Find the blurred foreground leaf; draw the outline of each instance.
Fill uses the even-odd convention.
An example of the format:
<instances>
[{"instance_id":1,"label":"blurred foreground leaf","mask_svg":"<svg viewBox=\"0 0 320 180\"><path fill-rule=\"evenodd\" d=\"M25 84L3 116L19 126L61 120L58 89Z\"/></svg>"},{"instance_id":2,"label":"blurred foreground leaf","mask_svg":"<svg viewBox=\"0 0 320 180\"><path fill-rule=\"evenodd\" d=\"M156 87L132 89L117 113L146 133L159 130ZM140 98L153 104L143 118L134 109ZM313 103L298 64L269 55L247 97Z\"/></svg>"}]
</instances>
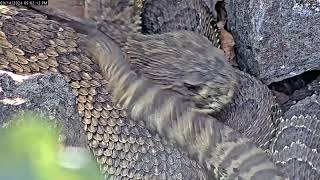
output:
<instances>
[{"instance_id":1,"label":"blurred foreground leaf","mask_svg":"<svg viewBox=\"0 0 320 180\"><path fill-rule=\"evenodd\" d=\"M57 130L46 120L32 113L27 113L20 117L21 121L16 125L4 130L0 130L0 179L13 180L98 180L102 179L97 168L96 163L92 160L91 156L85 153L76 151L63 151L63 147L57 142L58 136Z\"/></svg>"}]
</instances>

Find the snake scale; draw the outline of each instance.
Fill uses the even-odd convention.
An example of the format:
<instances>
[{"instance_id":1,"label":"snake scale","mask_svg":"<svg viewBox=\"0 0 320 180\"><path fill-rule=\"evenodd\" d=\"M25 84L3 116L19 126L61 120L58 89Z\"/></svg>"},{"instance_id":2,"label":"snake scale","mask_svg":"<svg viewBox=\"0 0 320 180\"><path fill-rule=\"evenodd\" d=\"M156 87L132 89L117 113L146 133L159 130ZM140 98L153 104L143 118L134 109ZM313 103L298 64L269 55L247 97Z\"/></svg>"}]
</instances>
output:
<instances>
[{"instance_id":1,"label":"snake scale","mask_svg":"<svg viewBox=\"0 0 320 180\"><path fill-rule=\"evenodd\" d=\"M204 56L208 56L212 58L213 66L218 66L218 69L221 70L222 75L224 75L227 81L228 79L228 74L223 72L224 68L227 72L229 66L224 66L224 62L223 58L216 58L214 61L215 55L213 54L218 54L218 57L223 57L222 53L219 54L218 52L213 49L208 49L206 53L201 50L204 50L209 47L212 46L210 43L206 43L206 39L196 38L192 38L198 36L194 33L189 34L185 32L183 33L187 35L186 36L182 36L183 34L176 33L169 36L167 38L159 36L160 37L154 36L153 35L154 40L149 44L146 43L145 47L146 46L150 45L150 46L154 47L155 52L157 48L157 45L153 45L158 41L160 42L159 44L163 43L162 39L164 41L165 46L158 45L160 46L158 46L159 52L163 52L170 51L164 48L168 46L168 49L174 49L174 47L181 47L181 44L175 44L175 42L177 42L179 38L192 39L192 41L187 41L182 43L191 43L192 47L192 42L194 42L200 44L208 44L203 48L199 47L200 51L196 54L199 55L204 54ZM140 52L144 52L152 57L156 57L152 54L153 52L151 48L149 51L145 48L141 48L138 46L144 43L138 44L139 41L144 42L144 41L148 42L148 39L153 39L150 37L146 36L142 36L141 35L140 40L138 35L134 36L138 39L134 45L129 45L126 47L130 47L130 46L134 47L138 49L138 51L135 52L139 53ZM183 54L187 54L187 50L183 52L183 48L179 49L171 52L173 52L173 53L177 52L181 52L182 55L185 55L177 62L182 63L179 66L183 68L183 64L187 63L187 61L194 63L194 61L185 57L189 56ZM265 165L266 169L261 170L266 172L269 170L271 170L270 176L273 172L271 171L275 169L276 168L271 165L270 167L270 162L266 161L266 163L262 162L261 167ZM114 33L114 31L110 31L107 26L109 24L105 24L103 28L104 32L109 35L113 33ZM256 156L254 155L260 156L264 156L264 152L262 153L261 151L257 151L257 155L253 149L252 153L252 157ZM131 53L135 51L133 48L129 52L127 48L124 51L128 54L133 54ZM200 61L204 61L204 63L202 62L204 64L208 65L209 62L210 64L210 60L205 61L205 60L198 60ZM214 82L215 77L214 76L210 77L210 75L208 79L210 79ZM142 59L147 59L147 56L142 56L137 60ZM210 67L212 68L207 68L213 70L213 72L217 72L214 67ZM161 72L161 67L160 63L158 62L160 66L158 66L159 71L157 72ZM217 78L217 82L221 81L221 79L224 80L223 78ZM212 74L218 77L219 77L219 74L214 73ZM99 54L99 52L94 52L91 54ZM145 98L149 98L148 94L147 92ZM121 45L124 41L117 42ZM178 57L174 55L176 54L168 54L173 56L174 57ZM256 175L254 174L255 170L252 170L253 176ZM200 82L201 78L200 79L196 79L196 81ZM258 177L252 177L255 178L260 178L262 177L258 175ZM140 106L139 102L137 106L137 107L141 107ZM230 69L229 70L231 75L232 70ZM177 132L176 137L180 136L178 134ZM234 172L227 172L227 174L232 173ZM212 50L211 54L207 54ZM228 85L228 81L224 83ZM218 136L219 136L220 132L217 132ZM266 175L262 173L262 176L266 176ZM160 112L160 114L163 113L167 113L165 112ZM237 173L234 173L235 176L237 176ZM168 40L170 39L174 39L172 41ZM260 171L258 167L256 170ZM188 49L188 46L184 48ZM103 55L107 56L109 55L105 54ZM206 74L210 74L208 71ZM140 102L144 103L144 100ZM180 122L184 123L184 120ZM217 144L221 143L222 144L224 144L223 143L219 142ZM226 167L222 167L223 170ZM142 50L139 51L139 49L144 49ZM110 52L115 51L114 49ZM163 61L166 62L165 58ZM143 107L144 104L140 105ZM203 139L209 139L207 138L209 137L205 138ZM230 148L229 150L233 148L228 147ZM99 32L95 32L93 33L97 33ZM94 59L98 59L100 58L96 58ZM216 62L220 62L220 64L218 63ZM172 70L170 71L168 72L172 72ZM217 125L217 127L221 127L219 126ZM258 174L262 172L256 173ZM165 71L163 68L162 70ZM163 78L166 80L168 79ZM237 135L234 136L237 137ZM116 57L118 56L113 56ZM168 59L169 61L169 56ZM201 58L204 59L206 58ZM102 63L97 63L100 64ZM188 68L191 69L193 68ZM143 92L145 91L140 91ZM263 154L258 154L261 153Z\"/></svg>"},{"instance_id":2,"label":"snake scale","mask_svg":"<svg viewBox=\"0 0 320 180\"><path fill-rule=\"evenodd\" d=\"M158 1L148 0L144 1L143 9L141 13L142 19L148 19L141 22L136 22L138 18L131 18L126 14L121 14L119 9L125 10L124 4L135 7L133 1L129 0L124 0L117 3L112 3L108 0L103 0L100 2L106 6L100 18L109 22L101 22L98 26L99 30L107 35L119 44L123 52L125 52L132 67L135 71L142 72L144 75L158 84L177 85L173 83L186 84L179 78L191 72L185 72L197 63L202 62L197 65L206 77L202 81L206 80L210 83L217 87L223 87L218 89L224 89L231 90L231 93L225 90L212 97L224 97L220 95L226 95L223 100L215 101L215 98L205 98L206 101L210 99L221 104L215 107L220 107L230 101L235 90L236 83L234 83L235 77L234 70L230 69L225 65L216 72L215 61L210 58L221 56L216 48L207 50L203 47L212 47L212 42L214 46L219 47L219 36L217 28L215 24L216 20L212 15L209 8L202 1L196 0L192 1L180 0L175 3L167 0ZM221 115L231 117L225 119L230 127L244 133L249 137L255 137L253 141L264 149L268 148L269 142L272 137L275 126L276 117L271 117L275 108L276 104L272 94L266 87L248 75L240 75L241 86L246 88L238 88L234 101L233 106L229 106ZM143 32L147 30L144 24L150 23L159 28L153 29L151 28L148 33L161 33L169 31L163 24L169 24L179 24L172 27L172 31L179 30L195 30L197 33L178 37L169 34L161 36L149 35L151 36L141 35L138 31L139 27L132 26L132 24L141 24ZM248 109L252 109L249 103L255 103L257 106L255 111L251 111L246 117L237 117L244 114L240 104ZM119 14L121 18L114 20L112 14ZM220 73L226 77L220 78L213 84L215 77L221 77ZM211 63L213 67L205 69L207 63ZM192 88L198 88L200 84L193 84ZM198 33L205 36L208 40L196 34ZM204 97L208 97L208 91L205 91ZM226 83L219 86L218 81ZM166 4L170 4L170 8L166 9ZM141 6L142 1L138 1L138 6ZM192 42L192 45L184 46L184 45ZM200 82L200 78L198 76L196 82ZM212 90L213 94L220 91ZM96 9L96 5L89 8ZM191 67L185 68L188 63ZM186 93L191 92L181 89ZM110 27L110 21L114 24ZM179 26L182 22L183 21L183 26ZM112 7L107 9L107 5ZM176 16L171 16L171 14L176 14ZM248 93L252 93L252 98ZM263 106L258 106L258 104L263 104ZM123 8L115 8L119 6ZM177 16L182 18L174 18ZM166 30L162 30L163 26ZM157 53L157 50L162 53ZM210 54L211 57L206 57ZM208 89L213 89L212 86Z\"/></svg>"},{"instance_id":3,"label":"snake scale","mask_svg":"<svg viewBox=\"0 0 320 180\"><path fill-rule=\"evenodd\" d=\"M208 56L212 58L212 60L213 66L218 66L218 68L225 77L224 77L227 81L222 84L230 85L228 83L228 73L223 73L224 70L228 71L229 70L231 75L232 73L232 69L228 69L228 66L224 66L224 62L222 53L219 54L218 51L214 51L214 49L209 49L206 51L202 51L211 46L213 46L209 43L207 43L205 39L201 38L195 38L198 36L194 33L189 34L185 32L181 34L177 33L173 34L172 33L170 37L168 33L166 38L160 35L159 37L155 36L149 37L147 36L140 36L140 37L137 35L133 36L129 36L135 40L135 43L133 40L134 45L130 45L126 44L128 46L126 47L134 47L138 49L136 52L133 48L130 49L126 48L123 50L132 56L132 54L137 55L137 54L131 53L135 51L136 53L143 52L146 54L148 53L149 56L154 57L156 56L151 53L155 53L156 49L159 49L159 52L163 52L169 51L169 49L174 49L174 47L180 48L171 52L175 53L176 52L181 52L181 54L184 55L177 63L181 63L179 66L184 67L181 64L185 64L189 61L193 63L195 62L191 58L187 58L188 55L190 55L186 53L192 49L187 47L184 48L188 49L185 52L181 46L184 43L189 44L187 43L191 43L191 48L193 46L192 45L196 45L198 44L192 44L192 42L198 43L200 52L196 54L199 55L204 54L204 56ZM250 176L250 173L253 173L253 178L261 178L261 176L272 175L275 168L272 164L271 162L268 162L266 156L265 158L266 162L262 161L260 166L259 167L263 166L266 168L261 170L262 171L257 173L257 174L261 173L263 175L256 175L259 177L254 177L255 175L255 170L260 171L260 169L258 168L251 171L253 172L249 172L250 168L246 170L242 170L244 171L248 171L249 175L246 176ZM252 148L252 158L254 159L255 155L258 155L255 157L265 156L264 152L260 151L254 151L257 149L250 147L252 146L248 146L249 149ZM213 73L214 76L209 76L208 79L211 79L212 83L217 76L217 82L221 81L222 83L224 79L221 76L219 80L219 74ZM105 24L102 30L107 34L113 37L115 37L111 35L115 32L107 28L108 24ZM145 43L146 47L149 45L152 47L154 47L153 52L151 48L148 52L148 48L139 48L141 44L145 45L143 43L139 44L138 42L148 42L149 39L150 43ZM187 40L181 44L177 43L179 38L192 39L192 41L187 41ZM205 60L205 58L200 59L202 60L198 59L204 64L209 65L210 61L211 60ZM165 68L161 69L161 65L159 61L158 64L158 72L164 71ZM164 56L159 56L165 58L161 60L163 60L164 64L170 60L169 56L167 61L166 62L165 53ZM238 173L232 172L232 170L228 170L231 172L226 172L226 174L233 173L234 176L238 176ZM138 61L141 59L147 59L147 56L139 56ZM164 43L165 45L166 46L156 45L155 45L157 41L161 43L158 44ZM215 73L218 70L212 70L216 67L210 67L212 68L207 68L214 71ZM201 44L207 44L204 48L199 45ZM174 57L178 57L174 55L176 54L169 54L168 56L170 55ZM95 54L96 55L100 53L98 52L94 52L91 54ZM200 79L196 79L197 82L204 78L201 77ZM119 44L121 44L125 41L118 41ZM231 146L228 150L232 150L232 148L237 149ZM145 98L149 98L149 97L147 92ZM139 107L140 107L139 103L136 103L138 108ZM174 136L179 137L179 133L178 133ZM183 121L179 121L183 124L185 122ZM220 142L219 142L216 144L224 144ZM218 125L215 127L221 127L221 123L220 126ZM104 54L104 56L108 56L108 54ZM217 132L219 138L219 136L220 132ZM239 176L243 176L239 172ZM269 171L270 171L269 174L265 172ZM206 72L206 74L211 74L208 72ZM143 106L145 104L141 104L142 108ZM160 113L167 113L162 111ZM240 136L238 134L234 137ZM116 56L112 56L114 57L118 57L117 54ZM174 72L173 70L169 71L170 72ZM184 37L183 34L187 34ZM102 37L98 37L102 39L104 38ZM152 41L152 37L153 37L154 41ZM174 39L171 42L170 39ZM168 47L168 51L166 48L164 47ZM167 80L169 80L164 78L166 82ZM142 100L141 103L145 103ZM227 167L221 167L223 169ZM144 49L142 50L139 51L139 49ZM114 49L110 52L115 51ZM207 138L209 137L205 138L203 139L209 139ZM191 68L186 68L189 69L193 69ZM144 91L139 91L142 92L146 92ZM97 33L99 32L95 32L93 33ZM211 52L211 54L209 53L207 52ZM220 58L219 60L219 56L220 54ZM94 59L98 59L100 58L96 58ZM178 75L174 75L172 76L176 76ZM224 131L227 132L228 130ZM92 37L89 38L92 39ZM191 53L190 56L192 56ZM130 93L129 90L128 93ZM97 63L100 64L102 63ZM239 146L234 146L237 147ZM235 161L237 160L236 158Z\"/></svg>"},{"instance_id":4,"label":"snake scale","mask_svg":"<svg viewBox=\"0 0 320 180\"><path fill-rule=\"evenodd\" d=\"M0 63L0 68L22 74L34 73L39 72L46 73L51 72L63 74L78 97L78 103L79 111L83 119L84 126L89 141L89 145L93 151L102 170L112 178L135 179L207 179L205 171L193 161L188 158L186 153L159 136L149 132L141 121L139 125L134 121L127 119L126 114L119 106L112 104L107 83L100 74L99 69L90 56L81 46L82 41L86 41L86 38L82 35L75 32L72 28L66 27L53 20L47 20L44 15L37 14L33 11L10 7L1 7L1 19L2 43L3 57ZM29 38L34 38L37 40L32 43Z\"/></svg>"},{"instance_id":5,"label":"snake scale","mask_svg":"<svg viewBox=\"0 0 320 180\"><path fill-rule=\"evenodd\" d=\"M142 76L137 74L131 70L128 62L121 56L118 58L109 55L113 46L96 32L94 32L95 35L90 37L87 48L94 56L107 78L110 78L110 84L115 102L119 103L129 111L129 115L132 119L145 121L148 128L159 133L183 147L200 162L202 162L211 172L210 177L233 179L282 179L276 167L263 150L258 148L249 140L229 127L224 125L209 115L199 112L194 109L194 103L183 98L164 86L153 84Z\"/></svg>"},{"instance_id":6,"label":"snake scale","mask_svg":"<svg viewBox=\"0 0 320 180\"><path fill-rule=\"evenodd\" d=\"M138 124L127 118L126 112L116 105L111 102L111 96L106 82L102 77L98 66L94 63L89 55L82 49L81 42L85 37L69 27L65 27L56 21L47 19L45 15L40 14L28 9L19 8L7 6L1 6L1 38L0 45L2 52L0 65L0 69L10 71L19 74L46 73L61 73L70 85L77 98L77 105L90 148L95 156L102 172L110 179L206 179L206 174L195 161L191 160L184 151L179 150L176 146L162 138L156 134L151 134L147 128L141 123Z\"/></svg>"},{"instance_id":7,"label":"snake scale","mask_svg":"<svg viewBox=\"0 0 320 180\"><path fill-rule=\"evenodd\" d=\"M230 172L226 172L227 175L231 175L228 173L233 173L233 176L253 176L253 178L257 178L266 177L266 175L273 175L276 168L275 167L268 159L263 151L258 149L252 145L249 141L244 139L249 145L250 146L244 146L245 150L247 148L251 149L252 148L251 154L253 159L255 158L253 157L259 157L263 159L259 167L263 166L266 169L262 169L262 170L258 168L254 169L251 170L252 165L249 165L251 163L255 163L257 162L248 160L248 165L248 169L244 169L244 174L239 173L235 172L231 169ZM118 55L113 56L112 53L117 51L113 49L107 54L104 55L109 56L111 55L113 59L120 56ZM219 137L221 132L217 132L217 137ZM224 63L223 59L220 59L220 63ZM98 52L94 52L91 54L99 54ZM235 133L235 137L239 136L239 134ZM234 138L231 138L231 145ZM221 125L222 127L224 126L220 122L220 124L219 128ZM228 150L232 150L232 146L228 148L230 149ZM229 131L227 130L223 132L227 133ZM218 142L217 144L224 144L219 142ZM98 34L100 32L94 32L95 34L97 33ZM92 40L92 37L88 38ZM223 165L221 168L224 169ZM212 174L210 177L213 178ZM204 139L208 139L208 136L207 138ZM182 123L184 123L183 120ZM255 172L258 171L258 173ZM196 34L191 34L194 35ZM89 49L91 48L86 48ZM100 64L102 63L97 63ZM210 122L212 121L207 121ZM178 138L178 133L177 136ZM259 177L254 177L257 176Z\"/></svg>"}]
</instances>

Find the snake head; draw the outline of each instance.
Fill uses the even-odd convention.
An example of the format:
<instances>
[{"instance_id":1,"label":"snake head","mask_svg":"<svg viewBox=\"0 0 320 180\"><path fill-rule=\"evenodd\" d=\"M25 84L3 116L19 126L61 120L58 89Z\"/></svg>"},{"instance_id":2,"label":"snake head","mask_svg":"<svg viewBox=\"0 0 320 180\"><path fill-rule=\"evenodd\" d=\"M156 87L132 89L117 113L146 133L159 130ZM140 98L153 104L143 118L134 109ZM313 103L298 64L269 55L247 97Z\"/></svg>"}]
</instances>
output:
<instances>
[{"instance_id":1,"label":"snake head","mask_svg":"<svg viewBox=\"0 0 320 180\"><path fill-rule=\"evenodd\" d=\"M234 93L236 88L237 82L236 78L227 76L221 74L217 74L214 78L207 77L205 73L197 72L189 73L183 81L183 85L188 95L191 95L191 100L195 103L195 107L197 111L208 114L212 113L217 112L232 100Z\"/></svg>"}]
</instances>

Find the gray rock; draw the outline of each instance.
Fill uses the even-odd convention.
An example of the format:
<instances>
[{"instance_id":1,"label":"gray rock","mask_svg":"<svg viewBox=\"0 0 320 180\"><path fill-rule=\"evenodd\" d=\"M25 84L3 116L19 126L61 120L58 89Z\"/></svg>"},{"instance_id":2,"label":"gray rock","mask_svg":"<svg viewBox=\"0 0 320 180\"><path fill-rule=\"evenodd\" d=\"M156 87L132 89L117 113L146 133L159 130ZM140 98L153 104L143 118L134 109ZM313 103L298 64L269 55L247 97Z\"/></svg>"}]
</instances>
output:
<instances>
[{"instance_id":1,"label":"gray rock","mask_svg":"<svg viewBox=\"0 0 320 180\"><path fill-rule=\"evenodd\" d=\"M312 81L310 84L309 83L307 87L309 88L307 89L314 92L314 94L320 95L320 76L318 76L316 80Z\"/></svg>"},{"instance_id":2,"label":"gray rock","mask_svg":"<svg viewBox=\"0 0 320 180\"><path fill-rule=\"evenodd\" d=\"M317 0L307 0L303 1L297 0L285 0L275 1L260 0L248 1L234 0L232 1L226 1L226 7L228 15L228 24L236 43L238 64L241 68L260 79L267 84L298 75L306 71L320 69L320 20L320 2Z\"/></svg>"},{"instance_id":3,"label":"gray rock","mask_svg":"<svg viewBox=\"0 0 320 180\"><path fill-rule=\"evenodd\" d=\"M281 105L282 106L282 110L285 112L295 104L301 100L302 100L308 97L314 95L312 94L320 95L320 75L318 78L302 88L293 92L294 93L290 95L288 101Z\"/></svg>"},{"instance_id":4,"label":"gray rock","mask_svg":"<svg viewBox=\"0 0 320 180\"><path fill-rule=\"evenodd\" d=\"M40 74L28 76L19 76L8 72L0 71L0 127L5 127L11 124L14 120L17 114L29 111L35 112L51 120L58 126L61 131L60 138L63 138L65 145L70 146L79 146L84 147L86 138L82 129L81 122L75 104L75 97L67 83L61 75L57 74L40 75ZM25 80L19 81L22 77Z\"/></svg>"}]
</instances>

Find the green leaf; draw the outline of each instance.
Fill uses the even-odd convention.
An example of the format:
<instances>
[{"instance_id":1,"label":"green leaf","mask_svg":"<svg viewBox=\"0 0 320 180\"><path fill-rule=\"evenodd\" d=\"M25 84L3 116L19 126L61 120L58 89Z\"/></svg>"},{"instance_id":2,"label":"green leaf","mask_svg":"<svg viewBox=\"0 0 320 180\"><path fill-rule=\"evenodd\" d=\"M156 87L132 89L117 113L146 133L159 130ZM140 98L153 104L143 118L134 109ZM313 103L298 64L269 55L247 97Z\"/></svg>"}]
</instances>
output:
<instances>
[{"instance_id":1,"label":"green leaf","mask_svg":"<svg viewBox=\"0 0 320 180\"><path fill-rule=\"evenodd\" d=\"M91 156L83 152L71 151L62 151L63 147L57 143L58 133L57 129L53 129L54 125L50 123L47 119L42 118L32 113L27 113L18 118L18 124L5 130L1 130L0 135L0 145L1 149L0 154L0 179L21 180L81 180L102 179L96 165Z\"/></svg>"}]
</instances>

